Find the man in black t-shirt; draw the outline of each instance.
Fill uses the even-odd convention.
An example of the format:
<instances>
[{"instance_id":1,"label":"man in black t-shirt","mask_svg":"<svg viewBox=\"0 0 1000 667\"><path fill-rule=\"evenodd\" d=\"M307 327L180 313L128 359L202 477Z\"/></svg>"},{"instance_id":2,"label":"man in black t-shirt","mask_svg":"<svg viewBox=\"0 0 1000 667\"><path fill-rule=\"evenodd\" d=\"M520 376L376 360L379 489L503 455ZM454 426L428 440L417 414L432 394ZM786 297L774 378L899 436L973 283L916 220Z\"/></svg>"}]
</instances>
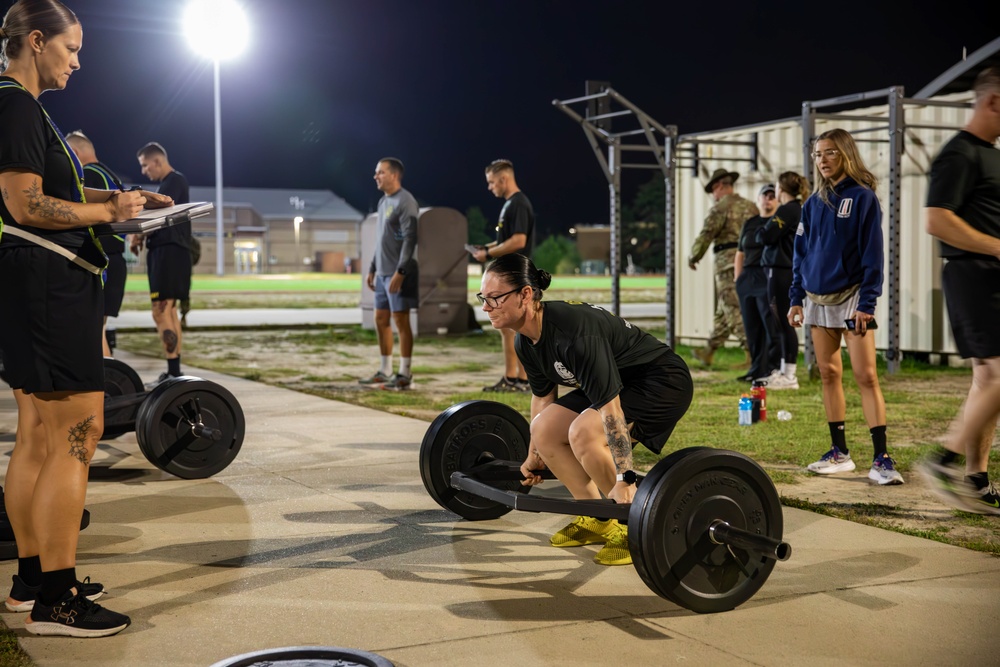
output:
<instances>
[{"instance_id":1,"label":"man in black t-shirt","mask_svg":"<svg viewBox=\"0 0 1000 667\"><path fill-rule=\"evenodd\" d=\"M497 241L475 249L472 254L477 261L483 262L512 253L519 253L530 258L534 241L534 212L530 201L517 185L512 163L507 160L494 160L485 170L487 185L491 193L505 201L500 213L496 229ZM501 329L505 368L505 374L496 384L483 388L488 392L528 392L529 388L525 371L521 366L514 350L514 335L512 331Z\"/></svg>"},{"instance_id":2,"label":"man in black t-shirt","mask_svg":"<svg viewBox=\"0 0 1000 667\"><path fill-rule=\"evenodd\" d=\"M945 445L925 459L922 469L936 491L946 502L963 510L1000 516L1000 490L988 480L987 465L1000 411L1000 237L1000 153L995 144L1000 135L1000 66L981 71L974 83L975 102L972 118L963 130L945 145L931 167L927 204L927 231L941 241L941 255L945 260L942 283L955 342L962 357L973 359L973 382L957 423ZM965 455L965 477L958 466Z\"/></svg>"},{"instance_id":3,"label":"man in black t-shirt","mask_svg":"<svg viewBox=\"0 0 1000 667\"><path fill-rule=\"evenodd\" d=\"M157 378L157 383L182 374L180 365L182 336L180 317L177 310L178 302L189 299L192 269L191 244L191 223L188 221L143 235L133 235L130 242L132 252L138 253L144 244L147 250L147 267L153 318L166 356L168 369ZM152 142L139 149L137 156L143 174L152 181L161 182L157 192L172 197L175 204L190 203L188 182L185 177L171 166L164 148L156 142Z\"/></svg>"},{"instance_id":4,"label":"man in black t-shirt","mask_svg":"<svg viewBox=\"0 0 1000 667\"><path fill-rule=\"evenodd\" d=\"M107 329L107 317L118 317L123 300L127 275L127 265L124 257L125 235L102 235L99 240L108 259L104 283L104 328L102 339L104 357L112 357L112 352ZM77 156L83 166L85 187L101 190L125 190L123 183L114 171L99 161L92 141L78 129L66 135L66 140Z\"/></svg>"}]
</instances>

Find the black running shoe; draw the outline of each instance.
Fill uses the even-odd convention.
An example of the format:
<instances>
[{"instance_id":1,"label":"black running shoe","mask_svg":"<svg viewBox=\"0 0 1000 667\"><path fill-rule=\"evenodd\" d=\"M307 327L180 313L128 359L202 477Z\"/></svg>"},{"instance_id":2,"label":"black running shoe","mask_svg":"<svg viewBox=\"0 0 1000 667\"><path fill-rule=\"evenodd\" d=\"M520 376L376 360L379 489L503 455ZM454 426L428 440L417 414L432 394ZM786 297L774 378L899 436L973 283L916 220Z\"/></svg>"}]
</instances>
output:
<instances>
[{"instance_id":1,"label":"black running shoe","mask_svg":"<svg viewBox=\"0 0 1000 667\"><path fill-rule=\"evenodd\" d=\"M12 612L24 612L29 611L33 608L40 586L29 586L17 575L12 575L13 582L10 594L5 602L6 608ZM106 592L102 584L91 582L89 576L83 581L76 582L76 589L91 601L98 599Z\"/></svg>"},{"instance_id":2,"label":"black running shoe","mask_svg":"<svg viewBox=\"0 0 1000 667\"><path fill-rule=\"evenodd\" d=\"M98 604L89 600L81 594L74 594L69 590L63 598L50 607L37 600L25 624L26 630L32 634L44 636L64 636L84 638L104 637L116 634L130 625L131 621L129 617L104 608Z\"/></svg>"},{"instance_id":3,"label":"black running shoe","mask_svg":"<svg viewBox=\"0 0 1000 667\"><path fill-rule=\"evenodd\" d=\"M505 377L501 377L501 379L495 384L491 386L485 387L481 390L484 392L489 392L512 393L521 391L518 387L518 382L509 380Z\"/></svg>"},{"instance_id":4,"label":"black running shoe","mask_svg":"<svg viewBox=\"0 0 1000 667\"><path fill-rule=\"evenodd\" d=\"M967 482L962 494L962 499L965 505L964 510L978 514L993 515L1000 516L1000 491L994 483L989 484L985 489L975 489L971 484Z\"/></svg>"}]
</instances>

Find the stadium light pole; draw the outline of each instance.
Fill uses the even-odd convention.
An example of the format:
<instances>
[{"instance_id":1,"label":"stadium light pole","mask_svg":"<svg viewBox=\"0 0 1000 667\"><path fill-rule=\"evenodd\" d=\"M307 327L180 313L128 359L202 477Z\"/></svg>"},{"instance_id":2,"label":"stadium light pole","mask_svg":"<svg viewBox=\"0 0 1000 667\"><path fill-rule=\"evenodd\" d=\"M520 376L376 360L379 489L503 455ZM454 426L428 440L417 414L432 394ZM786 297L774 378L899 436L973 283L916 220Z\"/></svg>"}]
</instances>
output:
<instances>
[{"instance_id":1,"label":"stadium light pole","mask_svg":"<svg viewBox=\"0 0 1000 667\"><path fill-rule=\"evenodd\" d=\"M195 52L213 62L214 74L214 113L216 192L216 273L220 276L224 275L223 246L223 183L220 91L220 61L234 59L244 51L249 41L250 32L249 23L241 5L235 0L190 0L184 12L183 22L185 34L190 45Z\"/></svg>"}]
</instances>

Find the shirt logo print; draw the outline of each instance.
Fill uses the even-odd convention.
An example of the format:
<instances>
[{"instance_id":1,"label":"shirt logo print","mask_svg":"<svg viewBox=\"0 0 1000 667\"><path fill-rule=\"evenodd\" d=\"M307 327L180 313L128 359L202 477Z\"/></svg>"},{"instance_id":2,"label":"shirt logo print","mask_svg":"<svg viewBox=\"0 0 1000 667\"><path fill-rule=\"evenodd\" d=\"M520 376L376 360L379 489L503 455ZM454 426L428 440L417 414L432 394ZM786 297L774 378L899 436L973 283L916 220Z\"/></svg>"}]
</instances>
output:
<instances>
[{"instance_id":1,"label":"shirt logo print","mask_svg":"<svg viewBox=\"0 0 1000 667\"><path fill-rule=\"evenodd\" d=\"M843 199L838 207L837 218L849 218L851 214L853 205L853 199Z\"/></svg>"},{"instance_id":2,"label":"shirt logo print","mask_svg":"<svg viewBox=\"0 0 1000 667\"><path fill-rule=\"evenodd\" d=\"M578 383L573 373L568 370L560 361L555 361L553 365L555 371L564 381L578 387Z\"/></svg>"}]
</instances>

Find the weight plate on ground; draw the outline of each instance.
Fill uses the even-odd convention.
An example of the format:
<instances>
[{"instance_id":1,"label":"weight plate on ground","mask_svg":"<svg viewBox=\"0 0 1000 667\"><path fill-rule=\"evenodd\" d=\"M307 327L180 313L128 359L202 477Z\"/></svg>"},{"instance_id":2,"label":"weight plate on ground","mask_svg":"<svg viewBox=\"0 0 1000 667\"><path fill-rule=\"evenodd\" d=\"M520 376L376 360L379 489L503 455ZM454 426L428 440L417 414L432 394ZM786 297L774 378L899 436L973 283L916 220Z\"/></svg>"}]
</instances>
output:
<instances>
[{"instance_id":1,"label":"weight plate on ground","mask_svg":"<svg viewBox=\"0 0 1000 667\"><path fill-rule=\"evenodd\" d=\"M214 663L211 667L367 667L393 667L393 663L377 654L345 648L313 646L271 649L243 654Z\"/></svg>"},{"instance_id":2,"label":"weight plate on ground","mask_svg":"<svg viewBox=\"0 0 1000 667\"><path fill-rule=\"evenodd\" d=\"M105 399L142 393L146 390L137 372L127 364L119 360L106 356L103 363L104 367ZM104 431L102 439L114 439L125 433L135 430L136 426L136 416L140 405L133 405L104 412Z\"/></svg>"},{"instance_id":3,"label":"weight plate on ground","mask_svg":"<svg viewBox=\"0 0 1000 667\"><path fill-rule=\"evenodd\" d=\"M469 520L484 520L497 518L509 512L511 508L463 491L458 491L449 486L452 472L467 472L490 456L503 461L523 462L527 455L530 432L528 423L521 414L508 405L490 401L474 400L452 406L434 420L423 438L420 451L420 470L425 489L438 504ZM491 485L497 488L527 493L528 488L515 481L499 481Z\"/></svg>"},{"instance_id":4,"label":"weight plate on ground","mask_svg":"<svg viewBox=\"0 0 1000 667\"><path fill-rule=\"evenodd\" d=\"M245 418L239 403L229 391L216 383L195 377L183 376L165 381L154 388L142 405L137 416L137 439L141 450L148 460L160 469L185 479L206 478L226 468L236 457L242 444L245 432Z\"/></svg>"},{"instance_id":5,"label":"weight plate on ground","mask_svg":"<svg viewBox=\"0 0 1000 667\"><path fill-rule=\"evenodd\" d=\"M714 520L722 519L734 527L781 540L783 528L783 517L778 494L766 472L753 460L739 453L725 450L692 448L675 452L656 464L637 489L629 515L629 544L635 568L648 587L662 597L701 614L731 610L749 599L760 589L773 569L775 561L755 552L713 543L707 531Z\"/></svg>"}]
</instances>

